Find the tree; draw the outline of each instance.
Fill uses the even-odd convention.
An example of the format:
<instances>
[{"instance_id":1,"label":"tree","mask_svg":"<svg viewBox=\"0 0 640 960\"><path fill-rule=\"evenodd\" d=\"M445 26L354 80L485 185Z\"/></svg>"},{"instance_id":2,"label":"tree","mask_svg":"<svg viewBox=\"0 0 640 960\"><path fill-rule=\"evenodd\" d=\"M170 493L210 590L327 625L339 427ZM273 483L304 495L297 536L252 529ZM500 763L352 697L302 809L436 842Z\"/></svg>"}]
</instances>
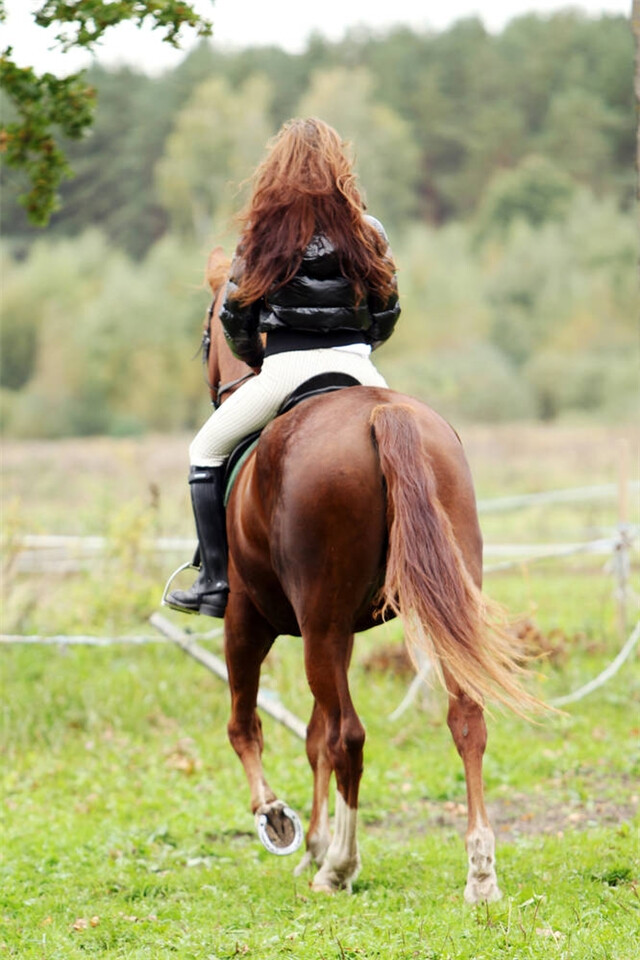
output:
<instances>
[{"instance_id":1,"label":"tree","mask_svg":"<svg viewBox=\"0 0 640 960\"><path fill-rule=\"evenodd\" d=\"M538 226L548 221L562 219L566 214L575 191L575 185L569 176L544 157L532 155L527 157L515 168L496 173L485 192L478 211L477 234L479 241L492 237L502 237L506 235L514 222L521 220L534 226Z\"/></svg>"},{"instance_id":2,"label":"tree","mask_svg":"<svg viewBox=\"0 0 640 960\"><path fill-rule=\"evenodd\" d=\"M253 75L236 91L223 78L215 77L200 84L176 119L174 127L166 142L165 154L156 167L156 180L159 197L170 216L172 226L181 236L202 241L210 239L214 224L220 230L237 209L239 184L249 176L262 155L267 139L273 132L269 115L271 87L265 77Z\"/></svg>"},{"instance_id":3,"label":"tree","mask_svg":"<svg viewBox=\"0 0 640 960\"><path fill-rule=\"evenodd\" d=\"M569 87L553 96L550 101L545 130L540 139L546 155L578 181L600 188L605 187L613 165L613 153L616 141L609 134L616 129L620 121L613 111L609 110L597 93L578 87Z\"/></svg>"},{"instance_id":4,"label":"tree","mask_svg":"<svg viewBox=\"0 0 640 960\"><path fill-rule=\"evenodd\" d=\"M404 221L416 218L417 206L416 187L419 169L419 152L411 133L408 123L389 107L377 101L374 93L372 76L366 68L348 69L339 67L332 70L318 72L313 76L309 90L302 98L298 106L299 115L318 115L336 127L342 137L353 141L356 157L356 167L370 211L391 227L398 226Z\"/></svg>"},{"instance_id":5,"label":"tree","mask_svg":"<svg viewBox=\"0 0 640 960\"><path fill-rule=\"evenodd\" d=\"M83 71L61 78L49 73L38 75L32 67L19 67L12 58L12 49L8 46L0 56L0 85L11 105L13 118L0 128L0 151L6 165L23 170L31 187L20 198L32 223L45 226L58 205L57 191L62 180L73 175L59 141L61 136L79 140L93 123L95 91L85 80ZM64 50L76 47L92 50L110 27L128 19L140 25L149 19L155 28L164 31L163 41L179 46L179 34L183 25L195 29L199 35L210 35L212 28L210 22L197 14L191 5L183 0L44 0L34 19L39 26L59 25L58 41ZM0 0L0 22L6 18L4 2Z\"/></svg>"}]
</instances>

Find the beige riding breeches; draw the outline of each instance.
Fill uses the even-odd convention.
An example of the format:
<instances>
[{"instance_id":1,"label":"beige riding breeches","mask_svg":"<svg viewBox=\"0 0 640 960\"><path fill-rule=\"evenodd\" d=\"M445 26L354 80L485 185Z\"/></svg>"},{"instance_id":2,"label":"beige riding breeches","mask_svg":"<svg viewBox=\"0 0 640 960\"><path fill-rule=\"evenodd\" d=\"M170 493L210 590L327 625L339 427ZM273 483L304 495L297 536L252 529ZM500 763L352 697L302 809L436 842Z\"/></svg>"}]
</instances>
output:
<instances>
[{"instance_id":1,"label":"beige riding breeches","mask_svg":"<svg viewBox=\"0 0 640 960\"><path fill-rule=\"evenodd\" d=\"M364 385L386 387L386 383L369 358L361 353L362 348L357 344L353 352L347 347L294 351L275 354L265 358L260 374L241 385L209 418L197 434L189 448L190 464L194 466L216 466L224 463L238 442L246 435L262 428L272 419L287 396L306 380L318 374L329 372L338 372L351 375Z\"/></svg>"}]
</instances>

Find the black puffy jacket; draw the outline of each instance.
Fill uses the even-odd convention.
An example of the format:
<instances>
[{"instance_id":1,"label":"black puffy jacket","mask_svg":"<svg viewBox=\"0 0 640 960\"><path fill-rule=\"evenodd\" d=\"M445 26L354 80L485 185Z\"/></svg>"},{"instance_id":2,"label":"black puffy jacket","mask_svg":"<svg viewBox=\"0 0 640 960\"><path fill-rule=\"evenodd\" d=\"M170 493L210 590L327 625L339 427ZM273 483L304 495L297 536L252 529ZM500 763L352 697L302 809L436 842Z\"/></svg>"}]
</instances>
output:
<instances>
[{"instance_id":1,"label":"black puffy jacket","mask_svg":"<svg viewBox=\"0 0 640 960\"><path fill-rule=\"evenodd\" d=\"M319 234L313 237L303 256L299 267L292 279L255 303L242 307L234 296L243 268L242 257L237 252L233 262L220 317L228 341L235 355L252 366L259 366L265 353L260 333L267 333L266 355L282 351L336 346L359 342L370 344L374 348L384 342L392 333L400 311L396 286L386 303L373 294L365 298L356 306L353 284L341 273L338 255L331 241L325 235ZM387 239L383 227L374 217L366 216L370 223Z\"/></svg>"}]
</instances>

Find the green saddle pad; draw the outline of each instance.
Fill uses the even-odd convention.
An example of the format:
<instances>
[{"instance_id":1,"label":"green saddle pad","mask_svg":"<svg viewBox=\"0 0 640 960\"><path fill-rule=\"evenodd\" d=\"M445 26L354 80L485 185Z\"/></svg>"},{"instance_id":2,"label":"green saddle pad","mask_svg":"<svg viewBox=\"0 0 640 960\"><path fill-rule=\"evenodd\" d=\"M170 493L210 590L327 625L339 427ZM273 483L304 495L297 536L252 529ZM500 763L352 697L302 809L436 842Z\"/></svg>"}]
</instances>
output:
<instances>
[{"instance_id":1,"label":"green saddle pad","mask_svg":"<svg viewBox=\"0 0 640 960\"><path fill-rule=\"evenodd\" d=\"M225 486L224 505L226 507L234 485L241 469L250 455L255 450L261 436L257 435L253 440L233 463L225 478Z\"/></svg>"}]
</instances>

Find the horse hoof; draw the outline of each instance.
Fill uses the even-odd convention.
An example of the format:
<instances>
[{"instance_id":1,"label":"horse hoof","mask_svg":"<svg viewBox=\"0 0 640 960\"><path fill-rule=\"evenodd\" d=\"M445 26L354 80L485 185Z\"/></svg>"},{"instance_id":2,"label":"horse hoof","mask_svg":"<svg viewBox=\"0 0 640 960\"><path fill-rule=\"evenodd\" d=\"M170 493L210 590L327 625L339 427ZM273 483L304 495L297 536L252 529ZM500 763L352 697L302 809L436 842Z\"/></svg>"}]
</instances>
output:
<instances>
[{"instance_id":1,"label":"horse hoof","mask_svg":"<svg viewBox=\"0 0 640 960\"><path fill-rule=\"evenodd\" d=\"M301 823L296 813L280 801L260 807L256 812L256 824L259 838L265 848L271 853L281 856L290 854L299 849L303 838L303 832Z\"/></svg>"},{"instance_id":2,"label":"horse hoof","mask_svg":"<svg viewBox=\"0 0 640 960\"><path fill-rule=\"evenodd\" d=\"M497 884L496 878L487 878L483 881L475 880L467 883L464 893L464 898L466 902L470 904L487 903L498 901L502 898L502 893Z\"/></svg>"},{"instance_id":3,"label":"horse hoof","mask_svg":"<svg viewBox=\"0 0 640 960\"><path fill-rule=\"evenodd\" d=\"M332 893L343 891L351 894L352 890L352 881L357 877L360 867L360 861L358 856L354 861L349 864L345 864L342 869L336 868L325 861L314 877L310 887L313 892Z\"/></svg>"},{"instance_id":4,"label":"horse hoof","mask_svg":"<svg viewBox=\"0 0 640 960\"><path fill-rule=\"evenodd\" d=\"M326 883L311 883L311 890L315 893L320 893L332 895L339 891L341 888L332 886ZM351 892L349 888L349 892Z\"/></svg>"},{"instance_id":5,"label":"horse hoof","mask_svg":"<svg viewBox=\"0 0 640 960\"><path fill-rule=\"evenodd\" d=\"M319 872L310 885L312 892L316 893L333 894L343 891L349 894L353 893L351 880L340 880L326 876L322 877Z\"/></svg>"}]
</instances>

